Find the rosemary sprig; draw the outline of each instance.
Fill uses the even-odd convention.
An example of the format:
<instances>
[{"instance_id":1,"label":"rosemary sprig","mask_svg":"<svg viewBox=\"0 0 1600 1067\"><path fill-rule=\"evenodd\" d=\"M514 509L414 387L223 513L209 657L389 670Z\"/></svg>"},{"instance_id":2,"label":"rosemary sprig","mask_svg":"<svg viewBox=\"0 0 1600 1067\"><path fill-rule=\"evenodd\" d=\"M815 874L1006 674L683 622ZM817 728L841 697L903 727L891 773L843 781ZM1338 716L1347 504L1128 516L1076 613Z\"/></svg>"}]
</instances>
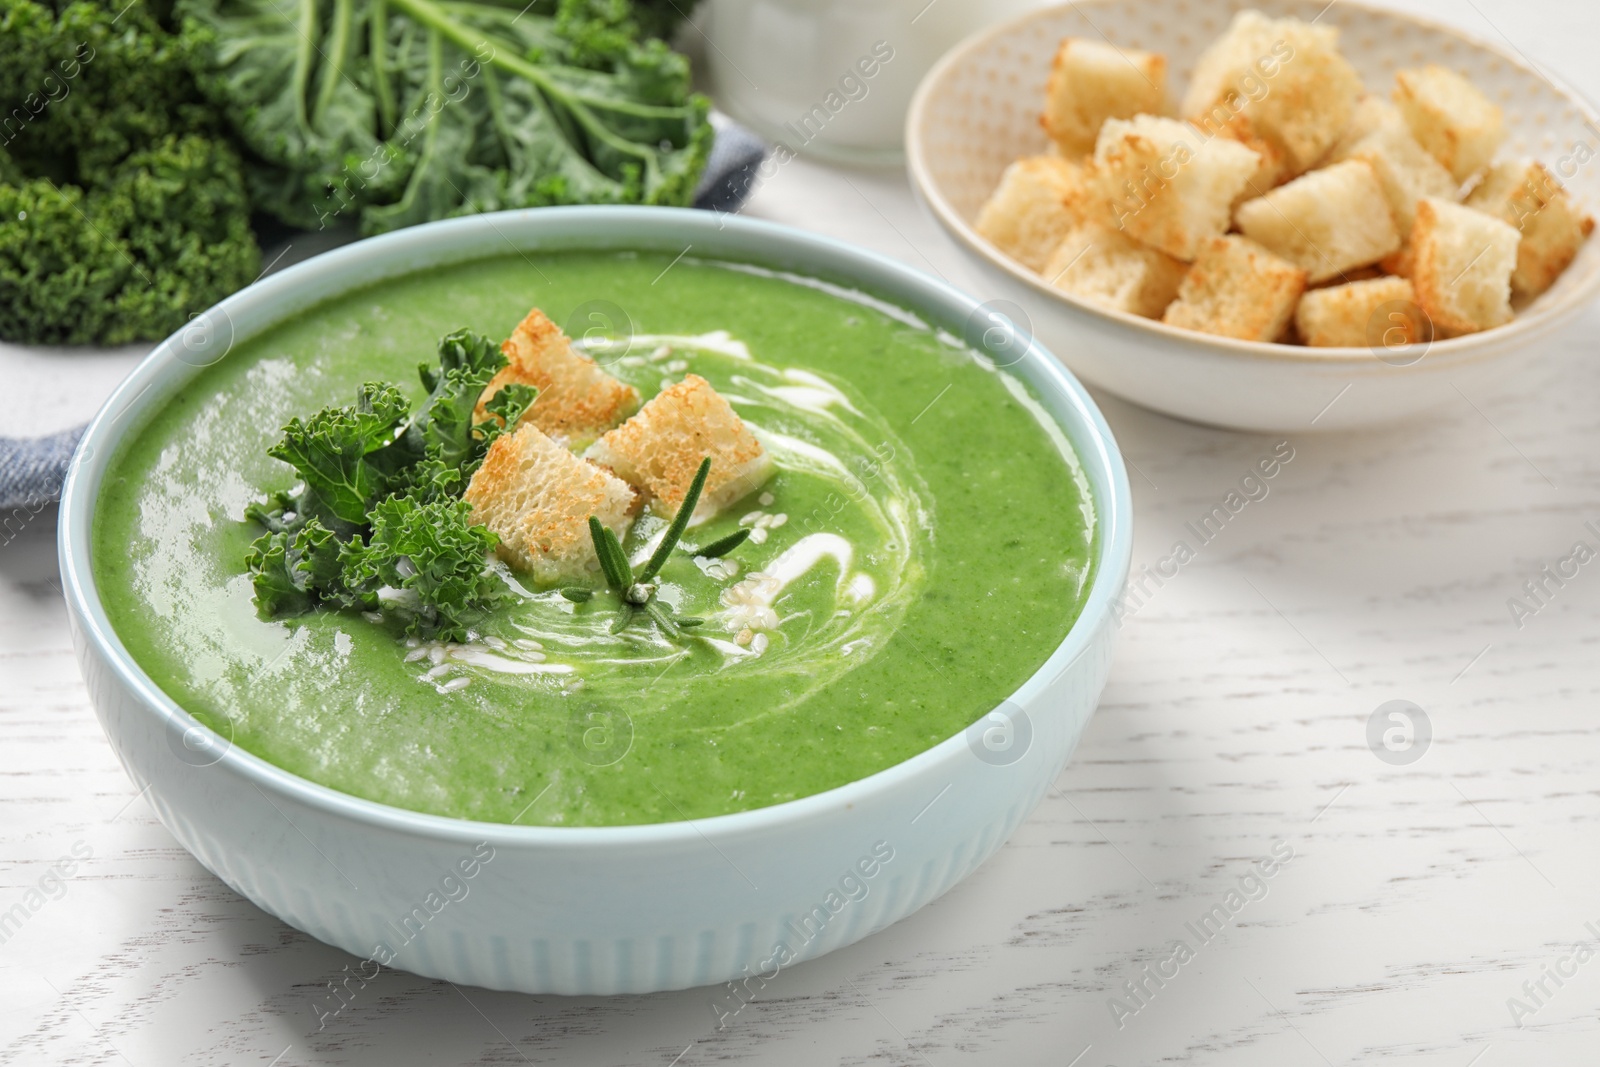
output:
<instances>
[{"instance_id":1,"label":"rosemary sprig","mask_svg":"<svg viewBox=\"0 0 1600 1067\"><path fill-rule=\"evenodd\" d=\"M750 527L745 527L704 547L694 550L693 555L710 559L719 558L729 553L747 540L753 531Z\"/></svg>"},{"instance_id":2,"label":"rosemary sprig","mask_svg":"<svg viewBox=\"0 0 1600 1067\"><path fill-rule=\"evenodd\" d=\"M707 456L702 460L678 510L657 548L647 563L639 579L643 582L648 582L658 573L685 532L706 482L712 460Z\"/></svg>"},{"instance_id":3,"label":"rosemary sprig","mask_svg":"<svg viewBox=\"0 0 1600 1067\"><path fill-rule=\"evenodd\" d=\"M652 555L636 576L615 534L594 515L589 518L590 533L600 565L610 591L619 598L618 613L610 626L611 633L619 633L639 614L645 614L670 639L681 639L684 630L705 624L702 618L676 616L657 599L657 586L654 580L679 544L702 494L711 466L710 456L702 461L678 509ZM694 553L712 558L731 552L749 536L750 530L744 529ZM561 596L578 604L591 599L594 591L579 587L568 587L561 590Z\"/></svg>"}]
</instances>

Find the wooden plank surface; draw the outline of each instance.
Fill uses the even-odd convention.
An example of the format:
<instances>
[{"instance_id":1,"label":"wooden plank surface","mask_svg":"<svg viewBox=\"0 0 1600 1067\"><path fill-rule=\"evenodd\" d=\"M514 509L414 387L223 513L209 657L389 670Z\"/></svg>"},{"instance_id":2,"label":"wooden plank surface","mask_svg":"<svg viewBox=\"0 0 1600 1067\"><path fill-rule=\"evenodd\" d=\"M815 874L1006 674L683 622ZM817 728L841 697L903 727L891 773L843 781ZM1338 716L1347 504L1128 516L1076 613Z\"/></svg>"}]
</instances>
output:
<instances>
[{"instance_id":1,"label":"wooden plank surface","mask_svg":"<svg viewBox=\"0 0 1600 1067\"><path fill-rule=\"evenodd\" d=\"M1255 501L1127 619L1105 700L1056 790L990 864L924 911L863 943L787 972L719 1032L706 990L608 1000L491 994L387 971L321 1030L311 1004L350 960L244 903L177 847L127 781L95 723L70 648L54 560L52 509L0 547L0 910L38 901L0 950L0 1062L82 1064L795 1064L1306 1065L1385 1061L1445 1067L1594 1063L1600 1032L1600 896L1600 561L1586 566L1519 628L1506 604L1540 568L1599 538L1584 523L1600 520L1600 310L1593 309L1504 386L1405 429L1338 437L1242 435L1178 423L1102 396L1103 406L1135 471L1136 566L1154 562L1261 457L1287 439L1294 456ZM842 171L797 161L778 170L748 213L833 233L968 284L897 172ZM1437 1L1408 5L1518 46L1595 94L1600 15L1590 6ZM1424 708L1435 736L1420 760L1397 767L1368 746L1368 717L1397 698ZM55 409L25 416L65 424L79 412Z\"/></svg>"}]
</instances>

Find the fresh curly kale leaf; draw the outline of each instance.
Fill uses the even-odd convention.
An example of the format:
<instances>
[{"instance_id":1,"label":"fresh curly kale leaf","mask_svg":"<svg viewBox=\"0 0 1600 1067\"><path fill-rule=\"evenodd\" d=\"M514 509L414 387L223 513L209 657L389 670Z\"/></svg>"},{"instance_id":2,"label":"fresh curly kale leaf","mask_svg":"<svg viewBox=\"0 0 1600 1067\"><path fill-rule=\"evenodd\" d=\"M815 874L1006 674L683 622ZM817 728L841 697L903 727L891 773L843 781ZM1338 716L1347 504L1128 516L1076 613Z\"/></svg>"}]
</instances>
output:
<instances>
[{"instance_id":1,"label":"fresh curly kale leaf","mask_svg":"<svg viewBox=\"0 0 1600 1067\"><path fill-rule=\"evenodd\" d=\"M240 161L194 83L195 40L163 29L145 0L113 5L86 1L44 6L31 0L0 1L0 220L0 339L40 343L117 343L162 337L211 304L254 279L260 264Z\"/></svg>"},{"instance_id":2,"label":"fresh curly kale leaf","mask_svg":"<svg viewBox=\"0 0 1600 1067\"><path fill-rule=\"evenodd\" d=\"M486 557L498 541L493 533L470 522L471 507L459 498L492 441L518 422L537 396L537 388L520 384L505 385L486 406L489 418L473 423L477 401L506 360L496 344L469 330L459 330L441 339L437 365L421 364L419 374L428 395L415 411L397 386L372 381L360 387L355 405L325 408L306 419L292 418L268 454L293 466L300 483L246 508L246 518L266 528L246 558L259 610L267 617L303 614L317 607L375 609L382 588L409 590L417 600L410 626L413 633L463 634L466 618L490 605L504 587L485 572Z\"/></svg>"},{"instance_id":3,"label":"fresh curly kale leaf","mask_svg":"<svg viewBox=\"0 0 1600 1067\"><path fill-rule=\"evenodd\" d=\"M314 518L310 519L294 531L272 531L254 541L245 561L252 577L257 607L265 617L280 617L304 614L323 604L344 608L374 609L378 603L375 590L356 589L347 584L344 563L346 553L363 545L358 536L344 542Z\"/></svg>"},{"instance_id":4,"label":"fresh curly kale leaf","mask_svg":"<svg viewBox=\"0 0 1600 1067\"><path fill-rule=\"evenodd\" d=\"M315 597L296 573L289 556L293 535L282 530L264 534L253 542L244 560L254 588L254 600L260 613L266 617L299 615L311 611L315 604Z\"/></svg>"},{"instance_id":5,"label":"fresh curly kale leaf","mask_svg":"<svg viewBox=\"0 0 1600 1067\"><path fill-rule=\"evenodd\" d=\"M474 413L479 399L492 378L508 362L496 343L468 329L462 329L445 336L439 344L439 366L436 371L430 364L419 365L419 374L429 393L407 428L408 445L419 455L434 455L445 466L459 469L472 467L487 448L475 433Z\"/></svg>"},{"instance_id":6,"label":"fresh curly kale leaf","mask_svg":"<svg viewBox=\"0 0 1600 1067\"><path fill-rule=\"evenodd\" d=\"M410 410L410 403L396 386L371 381L360 387L355 406L325 408L305 420L295 417L284 427L282 439L268 450L268 454L291 465L302 480L302 489L279 510L295 513L295 523L315 519L343 537L366 528L370 508L389 493L396 476L396 462L384 452L394 444ZM251 517L263 518L258 510Z\"/></svg>"},{"instance_id":7,"label":"fresh curly kale leaf","mask_svg":"<svg viewBox=\"0 0 1600 1067\"><path fill-rule=\"evenodd\" d=\"M391 495L408 497L419 503L430 503L443 500L455 500L461 497L469 478L462 468L445 464L436 449L426 454L424 458L404 468L391 486Z\"/></svg>"},{"instance_id":8,"label":"fresh curly kale leaf","mask_svg":"<svg viewBox=\"0 0 1600 1067\"><path fill-rule=\"evenodd\" d=\"M462 500L421 503L409 497L392 497L377 505L372 512L372 534L365 544L350 542L341 555L345 586L354 592L375 594L383 586L410 591L418 600L408 631L449 640L464 640L468 622L496 601L505 587L487 569L487 558L499 539L485 527L470 523L471 506Z\"/></svg>"},{"instance_id":9,"label":"fresh curly kale leaf","mask_svg":"<svg viewBox=\"0 0 1600 1067\"><path fill-rule=\"evenodd\" d=\"M538 395L538 389L534 386L518 383L507 383L499 388L485 405L485 410L491 417L478 424L477 429L480 436L480 443L485 451L499 437L516 430L521 419L532 406Z\"/></svg>"},{"instance_id":10,"label":"fresh curly kale leaf","mask_svg":"<svg viewBox=\"0 0 1600 1067\"><path fill-rule=\"evenodd\" d=\"M460 214L561 203L688 204L713 140L706 99L690 92L688 62L658 40L643 39L628 0L543 0L527 6L484 0L179 0L185 29L201 45L200 82L263 165L251 171L257 205L292 225L320 228L337 219L357 220L367 234Z\"/></svg>"}]
</instances>

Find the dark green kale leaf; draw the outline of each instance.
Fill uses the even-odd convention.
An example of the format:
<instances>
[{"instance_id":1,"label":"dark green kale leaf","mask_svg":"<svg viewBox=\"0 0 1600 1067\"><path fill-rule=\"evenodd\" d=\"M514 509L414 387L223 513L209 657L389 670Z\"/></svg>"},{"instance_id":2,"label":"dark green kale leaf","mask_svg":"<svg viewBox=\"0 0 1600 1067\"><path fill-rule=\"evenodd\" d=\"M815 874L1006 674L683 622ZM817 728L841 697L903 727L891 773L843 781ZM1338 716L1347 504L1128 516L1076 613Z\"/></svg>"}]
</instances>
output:
<instances>
[{"instance_id":1,"label":"dark green kale leaf","mask_svg":"<svg viewBox=\"0 0 1600 1067\"><path fill-rule=\"evenodd\" d=\"M713 138L706 99L691 92L687 61L657 40L643 39L628 0L542 0L526 6L488 0L238 0L179 0L186 31L201 44L200 82L262 165L251 169L256 206L293 225L319 229L338 219L358 221L363 232L374 233L453 215L563 203L689 204Z\"/></svg>"},{"instance_id":2,"label":"dark green kale leaf","mask_svg":"<svg viewBox=\"0 0 1600 1067\"><path fill-rule=\"evenodd\" d=\"M469 479L460 467L449 466L440 458L438 449L429 451L422 459L403 469L392 485L392 495L408 497L420 503L460 499Z\"/></svg>"},{"instance_id":3,"label":"dark green kale leaf","mask_svg":"<svg viewBox=\"0 0 1600 1067\"><path fill-rule=\"evenodd\" d=\"M371 381L360 387L355 406L325 408L305 420L294 418L284 427L282 440L268 450L268 454L293 466L303 485L297 494L278 502L296 517L290 521L284 513L277 520L280 525L292 525L315 519L342 537L366 528L368 512L376 502L389 493L398 469L394 457L383 454L393 446L410 410L410 403L397 387Z\"/></svg>"},{"instance_id":4,"label":"dark green kale leaf","mask_svg":"<svg viewBox=\"0 0 1600 1067\"><path fill-rule=\"evenodd\" d=\"M194 39L165 30L145 0L43 4L28 0L0 0L0 227L0 339L38 343L121 343L164 336L213 303L254 279L261 264L239 159L212 108L200 96L190 69L196 60Z\"/></svg>"},{"instance_id":5,"label":"dark green kale leaf","mask_svg":"<svg viewBox=\"0 0 1600 1067\"><path fill-rule=\"evenodd\" d=\"M474 412L480 397L494 375L508 363L498 344L468 329L462 329L445 336L439 344L439 370L427 364L419 365L419 374L429 393L407 428L408 446L420 456L434 455L447 467L460 468L473 467L487 448L474 431Z\"/></svg>"},{"instance_id":6,"label":"dark green kale leaf","mask_svg":"<svg viewBox=\"0 0 1600 1067\"><path fill-rule=\"evenodd\" d=\"M508 383L497 390L493 397L485 404L485 410L492 417L478 424L479 443L485 452L498 437L516 430L522 418L532 406L538 395L538 389L534 386L518 383Z\"/></svg>"},{"instance_id":7,"label":"dark green kale leaf","mask_svg":"<svg viewBox=\"0 0 1600 1067\"><path fill-rule=\"evenodd\" d=\"M410 591L418 599L408 632L451 640L465 640L469 622L497 600L505 586L485 568L486 557L499 541L487 528L470 523L471 506L462 500L421 503L409 497L393 497L380 503L372 512L372 533L365 545L356 540L346 546L341 556L345 586L356 593L374 595L383 586Z\"/></svg>"},{"instance_id":8,"label":"dark green kale leaf","mask_svg":"<svg viewBox=\"0 0 1600 1067\"><path fill-rule=\"evenodd\" d=\"M422 364L418 371L428 395L414 413L399 387L371 381L360 387L355 405L325 408L306 419L292 418L268 454L294 467L300 483L246 508L246 517L267 528L245 559L254 584L258 608L266 617L300 615L320 607L376 609L382 588L411 591L416 601L409 625L411 633L461 635L469 617L486 609L505 589L487 570L487 556L498 540L489 530L470 523L471 507L459 498L494 438L514 427L538 395L533 386L506 385L485 405L490 417L473 424L478 397L507 361L497 345L467 329L441 339L438 365Z\"/></svg>"},{"instance_id":9,"label":"dark green kale leaf","mask_svg":"<svg viewBox=\"0 0 1600 1067\"><path fill-rule=\"evenodd\" d=\"M265 533L253 543L244 561L251 576L255 602L260 613L267 617L300 615L312 610L316 598L296 573L289 556L289 548L294 535L283 531Z\"/></svg>"}]
</instances>

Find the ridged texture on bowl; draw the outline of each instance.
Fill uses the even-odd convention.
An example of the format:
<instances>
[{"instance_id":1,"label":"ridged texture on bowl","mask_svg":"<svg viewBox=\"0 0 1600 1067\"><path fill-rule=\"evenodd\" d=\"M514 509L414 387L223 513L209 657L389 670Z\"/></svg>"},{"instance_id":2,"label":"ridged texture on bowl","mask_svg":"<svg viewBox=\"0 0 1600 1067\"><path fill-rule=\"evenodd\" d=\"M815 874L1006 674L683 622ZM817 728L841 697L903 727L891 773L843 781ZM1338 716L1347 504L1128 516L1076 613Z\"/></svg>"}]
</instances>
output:
<instances>
[{"instance_id":1,"label":"ridged texture on bowl","mask_svg":"<svg viewBox=\"0 0 1600 1067\"><path fill-rule=\"evenodd\" d=\"M708 820L704 836L673 845L579 849L504 839L494 826L482 828L495 853L473 878L456 878L467 894L431 913L426 896L475 846L471 837L380 830L256 786L225 764L195 765L209 758L180 755L183 731L163 728L160 713L124 682L92 641L76 640L93 702L116 752L164 826L207 868L256 905L322 941L383 964L380 942L396 949L394 965L414 973L487 988L563 994L635 993L724 983L769 973L776 942L790 943L798 963L852 943L918 910L972 872L1014 832L1055 780L1092 713L1109 667L1113 625L1106 618L1085 651L1024 708L1034 734L1025 755L1010 766L989 766L964 741L885 794L851 806L840 804L792 824L725 836ZM801 924L850 867L882 841L895 851L859 900L851 900L803 942Z\"/></svg>"}]
</instances>

